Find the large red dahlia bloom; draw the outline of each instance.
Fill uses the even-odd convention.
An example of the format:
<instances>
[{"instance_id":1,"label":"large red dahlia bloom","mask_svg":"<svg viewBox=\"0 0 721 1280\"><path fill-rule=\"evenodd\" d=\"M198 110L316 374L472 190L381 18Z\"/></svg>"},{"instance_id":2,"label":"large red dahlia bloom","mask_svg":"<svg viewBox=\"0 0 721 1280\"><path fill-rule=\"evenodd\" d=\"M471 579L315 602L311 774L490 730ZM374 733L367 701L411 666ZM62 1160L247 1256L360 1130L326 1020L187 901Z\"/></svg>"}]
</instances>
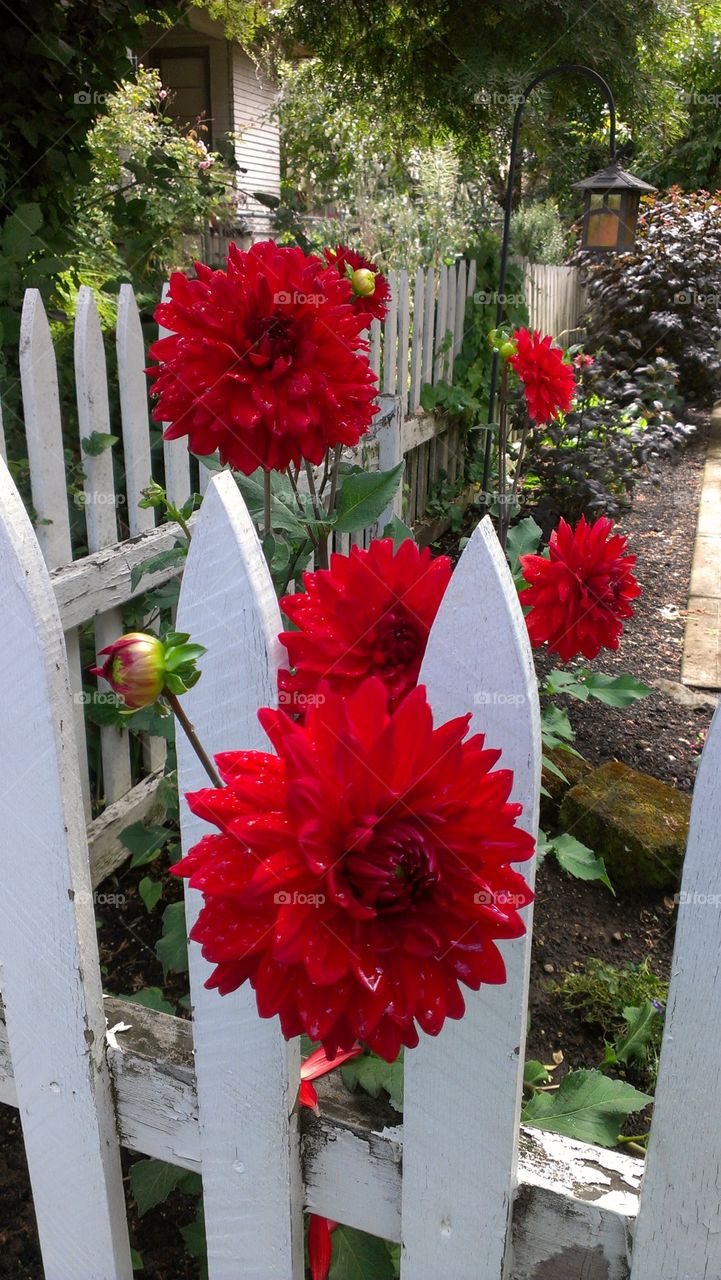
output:
<instances>
[{"instance_id":1,"label":"large red dahlia bloom","mask_svg":"<svg viewBox=\"0 0 721 1280\"><path fill-rule=\"evenodd\" d=\"M227 787L188 795L191 811L218 826L220 833L205 836L173 870L202 892L206 901L190 935L216 967L208 983L224 995L250 980L261 1017L278 1015L286 1038L305 1032L332 1056L352 1049L358 1038L391 1062L401 1048L418 1044L417 1025L434 1036L447 1018L460 1018L465 1010L459 983L472 988L505 981L505 966L496 942L525 932L519 910L532 896L522 876L509 865L532 856L533 838L515 825L522 807L507 802L514 777L509 770L493 770L501 752L485 749L480 734L464 741L470 715L434 729L423 686L417 687L391 715L383 683L371 677L348 699L327 688L325 700L310 709L303 726L281 711L265 709L258 713L278 755L251 751L229 752L216 758Z\"/></svg>"},{"instance_id":2,"label":"large red dahlia bloom","mask_svg":"<svg viewBox=\"0 0 721 1280\"><path fill-rule=\"evenodd\" d=\"M391 294L387 279L368 258L344 245L338 245L323 251L326 261L337 270L342 277L350 280L352 287L354 309L364 317L366 327L370 325L373 318L383 321L387 312Z\"/></svg>"},{"instance_id":3,"label":"large red dahlia bloom","mask_svg":"<svg viewBox=\"0 0 721 1280\"><path fill-rule=\"evenodd\" d=\"M515 331L513 339L517 346L517 354L509 359L509 364L513 367L523 383L530 420L540 424L547 423L556 418L560 412L566 413L570 408L575 386L574 368L563 360L563 351L553 345L550 335L542 338L539 331L529 332L525 327Z\"/></svg>"},{"instance_id":4,"label":"large red dahlia bloom","mask_svg":"<svg viewBox=\"0 0 721 1280\"><path fill-rule=\"evenodd\" d=\"M196 263L196 280L177 272L172 274L168 299L156 308L155 318L173 333L153 343L149 355L161 363L149 370L157 400L152 417L170 424L164 435L170 439L188 435L190 450L204 456L220 450L220 459L248 475L259 467L282 470L291 462L320 463L329 445L355 445L370 423L374 414L375 377L368 364L363 318L354 311L350 283L316 257L269 241L255 244L246 253L231 245L226 272Z\"/></svg>"},{"instance_id":5,"label":"large red dahlia bloom","mask_svg":"<svg viewBox=\"0 0 721 1280\"><path fill-rule=\"evenodd\" d=\"M332 554L329 569L303 574L304 591L281 598L281 609L298 629L279 636L294 672L280 672L281 705L287 710L302 713L315 698L320 680L327 680L333 689L348 695L368 675L378 675L388 687L391 709L416 685L429 633L452 572L449 557L433 557L428 549L420 551L411 538L403 542L395 553L391 538L372 541L367 550L352 547L349 555Z\"/></svg>"},{"instance_id":6,"label":"large red dahlia bloom","mask_svg":"<svg viewBox=\"0 0 721 1280\"><path fill-rule=\"evenodd\" d=\"M519 593L521 604L531 607L526 619L530 639L535 648L547 642L550 651L557 653L564 662L580 654L590 660L596 657L602 647L617 650L623 627L622 620L634 615L629 602L640 595L640 588L632 572L637 557L626 554L627 538L611 534L612 521L604 516L589 525L583 516L574 529L562 518L549 539L549 559L538 555L521 555L520 560L528 586Z\"/></svg>"}]
</instances>

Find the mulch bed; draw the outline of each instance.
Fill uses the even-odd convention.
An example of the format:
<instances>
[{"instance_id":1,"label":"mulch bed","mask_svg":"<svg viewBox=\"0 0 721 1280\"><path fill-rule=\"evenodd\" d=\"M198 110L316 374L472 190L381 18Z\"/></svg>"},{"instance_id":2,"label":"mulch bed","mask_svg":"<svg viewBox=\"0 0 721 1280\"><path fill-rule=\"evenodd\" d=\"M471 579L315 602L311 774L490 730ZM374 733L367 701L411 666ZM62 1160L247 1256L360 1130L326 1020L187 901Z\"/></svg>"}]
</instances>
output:
<instances>
[{"instance_id":1,"label":"mulch bed","mask_svg":"<svg viewBox=\"0 0 721 1280\"><path fill-rule=\"evenodd\" d=\"M669 976L675 915L671 902L658 895L619 900L601 885L570 879L549 856L540 871L535 912L528 1055L550 1063L552 1052L561 1050L565 1059L555 1077L556 1081L568 1067L597 1066L603 1053L602 1037L561 1008L550 984L591 956L616 964L649 960L659 977ZM628 671L650 684L659 679L679 682L686 601L708 418L699 417L700 429L695 440L676 461L660 464L656 476L640 479L631 511L619 522L638 558L637 572L644 591L617 655L608 653L591 666L608 673ZM711 717L709 706L694 708L679 704L664 692L656 691L646 700L621 712L596 702L570 703L568 710L577 733L577 747L593 764L616 758L687 791L692 789L700 748ZM163 902L150 916L137 895L137 883L147 869L132 872L121 872L116 883L102 886L126 897L120 906L99 906L99 940L105 990L126 995L146 986L163 986L163 974L153 949L159 933L162 907L181 896L181 884L166 876ZM18 1116L12 1108L0 1106L0 1280L41 1280L42 1273ZM141 1252L149 1280L196 1280L199 1266L186 1253L179 1229L193 1219L195 1205L191 1197L177 1195L138 1221L131 1202L128 1207L134 1246ZM169 999L178 1000L186 988L182 977L164 985ZM539 661L540 672L556 665ZM125 1170L133 1157L124 1153Z\"/></svg>"}]
</instances>

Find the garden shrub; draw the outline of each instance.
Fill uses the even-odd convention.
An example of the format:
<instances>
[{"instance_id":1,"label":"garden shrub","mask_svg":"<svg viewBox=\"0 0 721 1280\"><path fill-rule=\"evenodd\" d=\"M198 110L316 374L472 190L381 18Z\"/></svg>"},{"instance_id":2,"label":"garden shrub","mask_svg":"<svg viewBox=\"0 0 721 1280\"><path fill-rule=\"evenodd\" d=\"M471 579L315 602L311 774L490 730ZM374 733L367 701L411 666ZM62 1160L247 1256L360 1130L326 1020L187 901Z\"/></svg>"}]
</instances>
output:
<instances>
[{"instance_id":1,"label":"garden shrub","mask_svg":"<svg viewBox=\"0 0 721 1280\"><path fill-rule=\"evenodd\" d=\"M590 350L603 347L618 377L627 380L637 366L659 355L676 362L679 373L679 392L683 398L708 403L716 393L721 375L721 363L716 348L721 332L721 197L702 191L687 194L674 187L669 192L643 199L636 242L631 253L593 258L582 252L577 257L587 286L590 310L587 345Z\"/></svg>"},{"instance_id":2,"label":"garden shrub","mask_svg":"<svg viewBox=\"0 0 721 1280\"><path fill-rule=\"evenodd\" d=\"M558 265L564 262L569 251L569 237L560 218L557 206L553 200L548 200L525 205L520 208L512 215L510 234L510 247L512 253L528 259L534 263L553 265Z\"/></svg>"},{"instance_id":3,"label":"garden shrub","mask_svg":"<svg viewBox=\"0 0 721 1280\"><path fill-rule=\"evenodd\" d=\"M553 522L560 514L573 521L585 513L593 517L603 514L617 515L628 506L639 467L671 455L694 432L694 426L676 416L681 406L677 388L678 372L674 362L660 355L631 367L621 377L610 354L601 351L591 364L582 364L577 371L577 395L571 412L532 434L528 441L526 495L533 495L535 512L541 523Z\"/></svg>"}]
</instances>

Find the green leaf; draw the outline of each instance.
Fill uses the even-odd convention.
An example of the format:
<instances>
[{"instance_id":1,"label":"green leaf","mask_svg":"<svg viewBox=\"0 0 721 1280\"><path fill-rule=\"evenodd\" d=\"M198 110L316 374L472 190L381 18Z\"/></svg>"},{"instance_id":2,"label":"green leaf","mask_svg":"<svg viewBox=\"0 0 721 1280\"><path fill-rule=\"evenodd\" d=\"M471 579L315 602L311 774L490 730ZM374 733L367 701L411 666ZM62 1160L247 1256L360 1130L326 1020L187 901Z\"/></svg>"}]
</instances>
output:
<instances>
[{"instance_id":1,"label":"green leaf","mask_svg":"<svg viewBox=\"0 0 721 1280\"><path fill-rule=\"evenodd\" d=\"M271 527L274 531L284 530L297 538L305 538L306 525L300 513L290 483L286 477L275 472L271 474ZM234 477L247 506L252 519L258 524L262 524L264 517L264 473L260 469L249 476L234 472ZM315 522L309 501L307 516L307 522Z\"/></svg>"},{"instance_id":2,"label":"green leaf","mask_svg":"<svg viewBox=\"0 0 721 1280\"><path fill-rule=\"evenodd\" d=\"M157 554L140 564L133 567L131 571L131 590L135 590L144 576L158 572L170 567L182 565L187 557L188 543L184 542Z\"/></svg>"},{"instance_id":3,"label":"green leaf","mask_svg":"<svg viewBox=\"0 0 721 1280\"><path fill-rule=\"evenodd\" d=\"M82 438L82 446L86 454L93 456L98 456L118 442L119 437L108 433L104 433L93 431L89 437Z\"/></svg>"},{"instance_id":4,"label":"green leaf","mask_svg":"<svg viewBox=\"0 0 721 1280\"><path fill-rule=\"evenodd\" d=\"M130 1188L137 1205L139 1216L143 1216L146 1212L165 1201L184 1177L187 1171L157 1159L151 1158L135 1162L131 1167L129 1173Z\"/></svg>"},{"instance_id":5,"label":"green leaf","mask_svg":"<svg viewBox=\"0 0 721 1280\"><path fill-rule=\"evenodd\" d=\"M414 540L413 532L404 522L394 515L390 522L385 527L382 534L383 538L392 537L396 550L405 540Z\"/></svg>"},{"instance_id":6,"label":"green leaf","mask_svg":"<svg viewBox=\"0 0 721 1280\"><path fill-rule=\"evenodd\" d=\"M585 684L591 696L612 707L621 708L627 707L635 701L644 698L653 692L652 688L629 674L624 674L614 677L597 672L585 674Z\"/></svg>"},{"instance_id":7,"label":"green leaf","mask_svg":"<svg viewBox=\"0 0 721 1280\"><path fill-rule=\"evenodd\" d=\"M437 395L435 387L431 384L423 384L421 391L420 403L425 412L433 412L437 404Z\"/></svg>"},{"instance_id":8,"label":"green leaf","mask_svg":"<svg viewBox=\"0 0 721 1280\"><path fill-rule=\"evenodd\" d=\"M390 1280L394 1278L393 1263L387 1245L382 1239L340 1224L332 1234L332 1259L328 1280Z\"/></svg>"},{"instance_id":9,"label":"green leaf","mask_svg":"<svg viewBox=\"0 0 721 1280\"><path fill-rule=\"evenodd\" d=\"M166 827L152 824L146 825L142 822L136 822L123 830L120 834L119 839L132 855L130 866L132 868L146 865L158 857L163 847L170 837L170 833Z\"/></svg>"},{"instance_id":10,"label":"green leaf","mask_svg":"<svg viewBox=\"0 0 721 1280\"><path fill-rule=\"evenodd\" d=\"M133 1271L141 1271L144 1269L144 1265L141 1254L135 1249L131 1247L131 1263Z\"/></svg>"},{"instance_id":11,"label":"green leaf","mask_svg":"<svg viewBox=\"0 0 721 1280\"><path fill-rule=\"evenodd\" d=\"M551 1077L545 1066L540 1061L534 1060L526 1060L524 1068L524 1084L530 1087L535 1087L550 1083Z\"/></svg>"},{"instance_id":12,"label":"green leaf","mask_svg":"<svg viewBox=\"0 0 721 1280\"><path fill-rule=\"evenodd\" d=\"M343 1064L341 1074L346 1087L353 1091L357 1088L361 1088L372 1097L377 1098L383 1090L388 1094L391 1105L402 1114L403 1106L403 1053L392 1063L388 1063L372 1052Z\"/></svg>"},{"instance_id":13,"label":"green leaf","mask_svg":"<svg viewBox=\"0 0 721 1280\"><path fill-rule=\"evenodd\" d=\"M574 697L581 701L587 701L589 694L587 685L579 679L579 673L572 671L553 669L547 677L543 692L548 695L561 694Z\"/></svg>"},{"instance_id":14,"label":"green leaf","mask_svg":"<svg viewBox=\"0 0 721 1280\"><path fill-rule=\"evenodd\" d=\"M627 1025L626 1031L616 1042L614 1048L615 1061L628 1063L635 1059L642 1060L657 1028L660 1016L659 1011L651 1001L646 1001L641 1007L624 1007L623 1015Z\"/></svg>"},{"instance_id":15,"label":"green leaf","mask_svg":"<svg viewBox=\"0 0 721 1280\"><path fill-rule=\"evenodd\" d=\"M166 977L169 972L182 973L188 970L187 938L184 906L183 901L168 905L163 914L163 933L155 947L156 953L162 965Z\"/></svg>"},{"instance_id":16,"label":"green leaf","mask_svg":"<svg viewBox=\"0 0 721 1280\"><path fill-rule=\"evenodd\" d=\"M138 892L149 914L153 911L162 896L163 890L163 886L161 881L156 881L146 875L139 883L138 888Z\"/></svg>"},{"instance_id":17,"label":"green leaf","mask_svg":"<svg viewBox=\"0 0 721 1280\"><path fill-rule=\"evenodd\" d=\"M535 1093L523 1109L522 1122L528 1125L606 1147L613 1147L617 1142L623 1118L630 1113L643 1109L652 1099L625 1082L609 1078L596 1070L577 1070L566 1075L556 1093Z\"/></svg>"},{"instance_id":18,"label":"green leaf","mask_svg":"<svg viewBox=\"0 0 721 1280\"><path fill-rule=\"evenodd\" d=\"M402 462L392 470L383 472L355 472L346 476L343 480L337 503L337 517L333 528L340 532L356 532L369 526L380 516L392 500L401 480L405 464Z\"/></svg>"},{"instance_id":19,"label":"green leaf","mask_svg":"<svg viewBox=\"0 0 721 1280\"><path fill-rule=\"evenodd\" d=\"M571 875L582 880L599 880L603 883L614 893L613 887L607 873L603 859L596 856L593 851L569 834L563 834L554 838L552 842L554 852L561 867Z\"/></svg>"},{"instance_id":20,"label":"green leaf","mask_svg":"<svg viewBox=\"0 0 721 1280\"><path fill-rule=\"evenodd\" d=\"M518 560L521 555L536 553L542 536L542 529L530 515L508 529L506 544L506 555L515 581L518 577L523 580L522 570Z\"/></svg>"},{"instance_id":21,"label":"green leaf","mask_svg":"<svg viewBox=\"0 0 721 1280\"><path fill-rule=\"evenodd\" d=\"M541 717L541 726L543 746L546 751L559 747L572 750L568 745L575 739L575 734L566 711L557 707L552 703L548 703L543 709ZM572 754L578 754L574 750Z\"/></svg>"},{"instance_id":22,"label":"green leaf","mask_svg":"<svg viewBox=\"0 0 721 1280\"><path fill-rule=\"evenodd\" d=\"M134 1003L143 1007L167 1014L175 1014L175 1008L165 997L160 989L156 987L147 987L131 995L124 995L120 998L130 1003Z\"/></svg>"},{"instance_id":23,"label":"green leaf","mask_svg":"<svg viewBox=\"0 0 721 1280\"><path fill-rule=\"evenodd\" d=\"M206 1237L203 1207L202 1202L198 1207L196 1218L190 1223L180 1229L188 1253L200 1263L200 1280L207 1280L208 1274ZM185 1190L185 1184L180 1188Z\"/></svg>"}]
</instances>

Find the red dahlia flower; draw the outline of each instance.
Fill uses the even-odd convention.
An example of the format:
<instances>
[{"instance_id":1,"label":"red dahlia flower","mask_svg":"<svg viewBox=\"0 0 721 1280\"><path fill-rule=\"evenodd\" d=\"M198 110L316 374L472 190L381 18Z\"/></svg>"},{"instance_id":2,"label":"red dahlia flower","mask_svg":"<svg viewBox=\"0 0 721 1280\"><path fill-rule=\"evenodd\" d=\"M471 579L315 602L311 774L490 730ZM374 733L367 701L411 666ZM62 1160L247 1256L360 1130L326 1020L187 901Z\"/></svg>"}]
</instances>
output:
<instances>
[{"instance_id":1,"label":"red dahlia flower","mask_svg":"<svg viewBox=\"0 0 721 1280\"><path fill-rule=\"evenodd\" d=\"M575 386L574 369L564 361L562 351L553 345L549 335L542 339L538 330L531 334L525 327L514 331L513 340L517 345L517 354L508 361L523 382L529 416L534 423L545 424L556 418L560 412L566 413L570 408Z\"/></svg>"},{"instance_id":2,"label":"red dahlia flower","mask_svg":"<svg viewBox=\"0 0 721 1280\"><path fill-rule=\"evenodd\" d=\"M612 521L604 516L589 525L583 516L573 530L563 518L550 537L548 559L538 555L521 555L520 560L528 586L519 593L521 604L531 607L526 620L531 643L536 648L544 643L565 662L579 654L590 660L595 658L602 647L617 650L622 630L622 620L634 615L629 602L640 595L640 588L632 572L636 557L626 553L627 538L611 534Z\"/></svg>"},{"instance_id":3,"label":"red dahlia flower","mask_svg":"<svg viewBox=\"0 0 721 1280\"><path fill-rule=\"evenodd\" d=\"M244 751L221 754L215 759L227 787L188 795L190 810L219 827L220 834L206 835L173 870L202 892L205 902L191 935L216 967L207 984L225 994L250 980L261 1017L278 1016L286 1039L305 1032L332 1056L351 1049L358 1038L391 1062L402 1047L418 1044L417 1026L436 1036L447 1017L460 1019L465 1009L459 983L472 988L505 981L505 967L496 942L525 932L519 910L532 896L523 878L509 865L532 856L533 838L515 825L522 807L507 802L514 778L509 770L493 770L501 752L485 749L480 734L464 741L470 714L434 729L424 687L419 686L390 714L383 682L370 677L347 699L326 688L324 701L310 708L303 726L281 711L263 709L258 715L278 754Z\"/></svg>"},{"instance_id":4,"label":"red dahlia flower","mask_svg":"<svg viewBox=\"0 0 721 1280\"><path fill-rule=\"evenodd\" d=\"M446 556L433 557L428 549L420 551L411 539L404 541L395 552L391 538L374 540L367 551L353 546L348 555L332 554L329 569L303 574L305 591L281 598L281 609L298 629L280 635L294 673L280 672L281 704L289 711L303 712L314 698L321 680L327 680L333 689L348 695L368 675L380 676L389 691L391 710L416 685L429 633L451 575L451 562Z\"/></svg>"},{"instance_id":5,"label":"red dahlia flower","mask_svg":"<svg viewBox=\"0 0 721 1280\"><path fill-rule=\"evenodd\" d=\"M319 1215L311 1214L309 1220L307 1241L311 1280L327 1280L329 1273L332 1254L331 1233L338 1227L336 1222Z\"/></svg>"},{"instance_id":6,"label":"red dahlia flower","mask_svg":"<svg viewBox=\"0 0 721 1280\"><path fill-rule=\"evenodd\" d=\"M324 256L327 262L336 269L341 276L350 280L353 293L353 305L356 312L364 317L366 327L370 325L372 319L383 320L387 312L390 299L390 289L386 278L369 259L346 246L339 245L332 249L324 249Z\"/></svg>"},{"instance_id":7,"label":"red dahlia flower","mask_svg":"<svg viewBox=\"0 0 721 1280\"><path fill-rule=\"evenodd\" d=\"M269 241L255 244L246 253L231 245L226 272L196 263L196 280L173 272L167 301L156 308L155 318L173 333L152 344L149 354L160 363L147 371L155 381L152 393L158 397L152 418L169 423L165 438L188 436L190 450L203 456L220 450L220 459L248 475L257 468L285 470L290 461L320 463L329 445L355 445L368 427L375 411L375 377L368 364L363 318L353 309L351 285L316 257Z\"/></svg>"},{"instance_id":8,"label":"red dahlia flower","mask_svg":"<svg viewBox=\"0 0 721 1280\"><path fill-rule=\"evenodd\" d=\"M334 1058L329 1058L322 1046L314 1050L302 1064L300 1071L300 1079L299 1100L300 1104L318 1112L318 1099L316 1090L312 1081L330 1072L350 1059L357 1056L363 1052L361 1044L356 1044L351 1049L338 1054Z\"/></svg>"}]
</instances>

